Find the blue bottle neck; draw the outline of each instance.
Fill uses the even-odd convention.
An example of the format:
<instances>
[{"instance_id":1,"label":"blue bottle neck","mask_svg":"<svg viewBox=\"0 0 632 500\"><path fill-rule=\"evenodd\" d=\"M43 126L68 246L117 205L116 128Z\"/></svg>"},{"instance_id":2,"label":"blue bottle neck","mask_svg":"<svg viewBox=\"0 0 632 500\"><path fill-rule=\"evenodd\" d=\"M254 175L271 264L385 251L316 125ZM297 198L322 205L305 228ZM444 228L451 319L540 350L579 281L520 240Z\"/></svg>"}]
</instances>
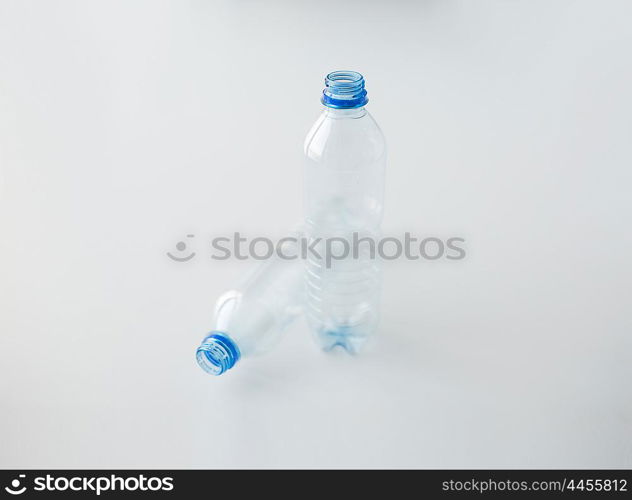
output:
<instances>
[{"instance_id":1,"label":"blue bottle neck","mask_svg":"<svg viewBox=\"0 0 632 500\"><path fill-rule=\"evenodd\" d=\"M366 92L364 79L361 74L353 71L335 71L326 75L325 82L325 88L323 91L322 103L329 108L336 109L351 109L364 107L368 101Z\"/></svg>"},{"instance_id":2,"label":"blue bottle neck","mask_svg":"<svg viewBox=\"0 0 632 500\"><path fill-rule=\"evenodd\" d=\"M214 375L220 375L233 367L240 358L241 354L239 348L235 342L225 333L217 331L213 331L205 338L195 354L199 365L207 372Z\"/></svg>"}]
</instances>

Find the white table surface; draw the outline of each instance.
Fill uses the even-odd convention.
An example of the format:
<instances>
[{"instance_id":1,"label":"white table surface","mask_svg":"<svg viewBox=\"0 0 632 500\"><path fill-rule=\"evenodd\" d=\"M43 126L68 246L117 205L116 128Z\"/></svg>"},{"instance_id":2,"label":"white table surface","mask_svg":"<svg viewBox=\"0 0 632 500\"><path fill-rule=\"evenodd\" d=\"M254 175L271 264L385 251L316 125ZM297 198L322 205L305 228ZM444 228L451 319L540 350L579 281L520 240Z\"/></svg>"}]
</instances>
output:
<instances>
[{"instance_id":1,"label":"white table surface","mask_svg":"<svg viewBox=\"0 0 632 500\"><path fill-rule=\"evenodd\" d=\"M631 3L622 1L342 2L275 2L194 1L190 2L0 2L0 467L195 467L632 467L632 312L631 305L632 124ZM244 262L214 262L207 256L210 236L238 230L249 235L278 235L300 218L302 140L320 110L319 97L325 72L353 68L365 74L371 111L384 130L390 148L384 233L465 237L467 256L463 261L399 262L386 264L381 328L374 349L355 359L318 352L303 321L293 325L281 345L267 356L245 360L221 379L207 376L195 364L193 352L210 324L214 299L246 270ZM187 264L172 263L164 254L191 232L199 255Z\"/></svg>"}]
</instances>

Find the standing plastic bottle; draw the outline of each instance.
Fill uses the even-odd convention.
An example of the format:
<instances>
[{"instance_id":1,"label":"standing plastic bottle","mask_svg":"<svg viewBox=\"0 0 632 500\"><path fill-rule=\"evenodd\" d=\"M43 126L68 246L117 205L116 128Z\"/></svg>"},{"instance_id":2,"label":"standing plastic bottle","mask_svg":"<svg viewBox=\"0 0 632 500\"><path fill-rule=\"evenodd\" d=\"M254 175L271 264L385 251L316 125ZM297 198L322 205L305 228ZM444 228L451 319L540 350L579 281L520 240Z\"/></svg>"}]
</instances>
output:
<instances>
[{"instance_id":1,"label":"standing plastic bottle","mask_svg":"<svg viewBox=\"0 0 632 500\"><path fill-rule=\"evenodd\" d=\"M319 250L320 258L312 255L306 261L305 277L306 285L306 314L308 322L320 345L326 350L341 346L351 353L359 351L376 329L378 323L381 282L380 267L375 255L383 209L384 177L386 161L386 146L382 132L375 121L364 107L368 101L362 75L352 71L336 71L327 75L322 100L324 110L306 137L305 146L304 197L305 201L305 231L308 239Z\"/></svg>"},{"instance_id":2,"label":"standing plastic bottle","mask_svg":"<svg viewBox=\"0 0 632 500\"><path fill-rule=\"evenodd\" d=\"M278 253L258 266L240 285L224 293L218 300L215 307L214 324L210 333L205 337L196 353L198 364L210 374L219 375L230 369L243 357L266 352L276 344L285 328L303 311L303 267L298 257L298 245L290 240L285 242L281 249L282 256L295 258L280 258Z\"/></svg>"}]
</instances>

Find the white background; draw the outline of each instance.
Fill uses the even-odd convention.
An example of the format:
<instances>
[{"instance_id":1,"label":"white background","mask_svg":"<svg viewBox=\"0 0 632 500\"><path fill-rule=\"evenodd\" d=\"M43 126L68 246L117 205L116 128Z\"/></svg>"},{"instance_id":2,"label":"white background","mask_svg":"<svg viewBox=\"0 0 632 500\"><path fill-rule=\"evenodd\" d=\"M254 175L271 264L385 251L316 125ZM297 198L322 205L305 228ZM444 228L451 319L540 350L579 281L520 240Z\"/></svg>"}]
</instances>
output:
<instances>
[{"instance_id":1,"label":"white background","mask_svg":"<svg viewBox=\"0 0 632 500\"><path fill-rule=\"evenodd\" d=\"M544 1L198 1L42 2L0 0L0 467L632 467L631 161L632 89L630 1ZM357 358L319 353L302 321L291 328L281 345L266 357L246 359L221 379L205 375L194 362L194 350L210 325L213 303L249 266L240 262L221 263L209 259L210 236L238 230L250 235L280 235L300 218L302 141L319 112L323 75L334 69L355 69L366 75L370 110L385 131L389 146L384 233L466 237L465 261L399 262L386 265L381 329L374 349ZM189 232L198 255L188 264L172 263L165 255Z\"/></svg>"}]
</instances>

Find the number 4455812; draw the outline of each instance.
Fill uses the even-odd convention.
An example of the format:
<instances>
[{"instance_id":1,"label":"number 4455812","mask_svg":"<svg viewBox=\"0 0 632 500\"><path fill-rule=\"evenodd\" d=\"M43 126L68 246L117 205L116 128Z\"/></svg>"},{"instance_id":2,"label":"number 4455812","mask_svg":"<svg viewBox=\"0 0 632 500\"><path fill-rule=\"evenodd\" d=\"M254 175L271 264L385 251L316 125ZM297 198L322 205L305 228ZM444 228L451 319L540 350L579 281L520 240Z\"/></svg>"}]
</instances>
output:
<instances>
[{"instance_id":1,"label":"number 4455812","mask_svg":"<svg viewBox=\"0 0 632 500\"><path fill-rule=\"evenodd\" d=\"M579 491L616 491L627 492L627 480L623 479L582 479L578 480L572 479L566 484L566 489L572 491L578 490Z\"/></svg>"}]
</instances>

